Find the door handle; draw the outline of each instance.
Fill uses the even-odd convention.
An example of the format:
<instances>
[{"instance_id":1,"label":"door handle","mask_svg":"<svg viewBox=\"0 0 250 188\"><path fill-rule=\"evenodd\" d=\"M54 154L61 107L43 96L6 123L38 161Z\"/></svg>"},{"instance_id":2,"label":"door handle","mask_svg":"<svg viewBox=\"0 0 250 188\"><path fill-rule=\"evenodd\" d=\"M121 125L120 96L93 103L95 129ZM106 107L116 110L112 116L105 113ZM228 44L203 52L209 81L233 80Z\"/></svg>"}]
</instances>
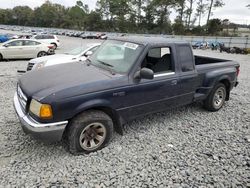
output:
<instances>
[{"instance_id":1,"label":"door handle","mask_svg":"<svg viewBox=\"0 0 250 188\"><path fill-rule=\"evenodd\" d=\"M177 84L177 80L172 80L171 83L171 85L176 85Z\"/></svg>"}]
</instances>

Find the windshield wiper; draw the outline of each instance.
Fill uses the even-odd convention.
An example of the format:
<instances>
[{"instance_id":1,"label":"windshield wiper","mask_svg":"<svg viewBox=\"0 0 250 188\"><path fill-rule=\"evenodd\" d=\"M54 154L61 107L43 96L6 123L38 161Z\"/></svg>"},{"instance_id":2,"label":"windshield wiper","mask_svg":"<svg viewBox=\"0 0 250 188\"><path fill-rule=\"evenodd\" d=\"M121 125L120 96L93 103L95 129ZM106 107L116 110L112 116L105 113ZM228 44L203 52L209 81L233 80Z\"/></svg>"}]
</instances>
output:
<instances>
[{"instance_id":1,"label":"windshield wiper","mask_svg":"<svg viewBox=\"0 0 250 188\"><path fill-rule=\"evenodd\" d=\"M98 60L99 64L100 62L101 64L106 66L108 68L105 68L109 71L111 71L109 72L113 75L115 75L115 74L114 70L109 67L115 67L113 65L106 63L102 61Z\"/></svg>"},{"instance_id":2,"label":"windshield wiper","mask_svg":"<svg viewBox=\"0 0 250 188\"><path fill-rule=\"evenodd\" d=\"M105 62L99 60L97 61L106 66L113 67L114 67L114 66Z\"/></svg>"}]
</instances>

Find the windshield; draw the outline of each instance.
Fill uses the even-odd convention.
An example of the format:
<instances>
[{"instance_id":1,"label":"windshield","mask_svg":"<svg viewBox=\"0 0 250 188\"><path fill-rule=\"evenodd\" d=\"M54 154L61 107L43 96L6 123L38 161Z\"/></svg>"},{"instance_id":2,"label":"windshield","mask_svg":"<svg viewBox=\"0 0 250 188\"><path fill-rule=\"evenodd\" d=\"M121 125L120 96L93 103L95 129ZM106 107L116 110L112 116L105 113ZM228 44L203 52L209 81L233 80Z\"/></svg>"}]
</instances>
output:
<instances>
[{"instance_id":1,"label":"windshield","mask_svg":"<svg viewBox=\"0 0 250 188\"><path fill-rule=\"evenodd\" d=\"M88 48L90 47L84 46L86 47L81 47L75 48L72 50L66 52L63 54L72 55L79 55L83 52Z\"/></svg>"},{"instance_id":2,"label":"windshield","mask_svg":"<svg viewBox=\"0 0 250 188\"><path fill-rule=\"evenodd\" d=\"M109 41L104 42L96 52L90 58L91 63L97 66L106 69L104 68L111 70L112 72L125 73L129 70L137 58L140 53L143 47L139 45L134 43L119 41L111 40L107 40Z\"/></svg>"}]
</instances>

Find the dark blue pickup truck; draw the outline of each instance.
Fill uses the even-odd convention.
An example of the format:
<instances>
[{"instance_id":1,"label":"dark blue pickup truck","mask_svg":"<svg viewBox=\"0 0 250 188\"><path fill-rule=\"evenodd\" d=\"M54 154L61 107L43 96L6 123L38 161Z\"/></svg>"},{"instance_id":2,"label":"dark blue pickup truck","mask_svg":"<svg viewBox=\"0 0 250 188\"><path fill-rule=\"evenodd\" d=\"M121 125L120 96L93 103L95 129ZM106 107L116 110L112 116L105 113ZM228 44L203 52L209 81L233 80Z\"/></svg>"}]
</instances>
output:
<instances>
[{"instance_id":1,"label":"dark blue pickup truck","mask_svg":"<svg viewBox=\"0 0 250 188\"><path fill-rule=\"evenodd\" d=\"M47 141L58 141L65 137L71 153L88 153L102 148L108 144L112 137L114 131L123 134L123 124L137 117L198 101L203 102L205 108L210 111L218 111L229 98L231 89L238 84L237 79L239 72L239 64L233 61L193 55L190 43L173 41L162 38L124 37L105 41L100 47L90 58L83 62L71 63L48 67L27 73L19 79L14 99L14 106L22 125L23 130L37 138Z\"/></svg>"}]
</instances>

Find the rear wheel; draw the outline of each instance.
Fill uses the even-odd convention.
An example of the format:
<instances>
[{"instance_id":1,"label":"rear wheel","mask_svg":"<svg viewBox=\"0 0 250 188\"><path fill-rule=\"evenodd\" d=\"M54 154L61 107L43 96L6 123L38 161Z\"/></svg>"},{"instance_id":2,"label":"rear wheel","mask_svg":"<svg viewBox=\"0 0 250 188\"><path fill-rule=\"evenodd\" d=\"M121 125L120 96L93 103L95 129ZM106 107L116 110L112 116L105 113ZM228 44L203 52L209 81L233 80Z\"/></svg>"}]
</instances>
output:
<instances>
[{"instance_id":1,"label":"rear wheel","mask_svg":"<svg viewBox=\"0 0 250 188\"><path fill-rule=\"evenodd\" d=\"M93 110L88 111L84 112L73 119L68 128L67 133L68 140L69 150L72 154L76 154L87 153L93 152L99 150L108 145L113 135L113 123L111 119L108 115L101 111Z\"/></svg>"},{"instance_id":2,"label":"rear wheel","mask_svg":"<svg viewBox=\"0 0 250 188\"><path fill-rule=\"evenodd\" d=\"M226 95L226 88L224 84L220 83L213 88L213 89L207 98L204 102L204 106L207 110L212 111L217 111L222 108L223 104L225 103Z\"/></svg>"},{"instance_id":3,"label":"rear wheel","mask_svg":"<svg viewBox=\"0 0 250 188\"><path fill-rule=\"evenodd\" d=\"M47 54L47 52L43 51L42 51L38 53L37 57L40 57L48 55Z\"/></svg>"}]
</instances>

